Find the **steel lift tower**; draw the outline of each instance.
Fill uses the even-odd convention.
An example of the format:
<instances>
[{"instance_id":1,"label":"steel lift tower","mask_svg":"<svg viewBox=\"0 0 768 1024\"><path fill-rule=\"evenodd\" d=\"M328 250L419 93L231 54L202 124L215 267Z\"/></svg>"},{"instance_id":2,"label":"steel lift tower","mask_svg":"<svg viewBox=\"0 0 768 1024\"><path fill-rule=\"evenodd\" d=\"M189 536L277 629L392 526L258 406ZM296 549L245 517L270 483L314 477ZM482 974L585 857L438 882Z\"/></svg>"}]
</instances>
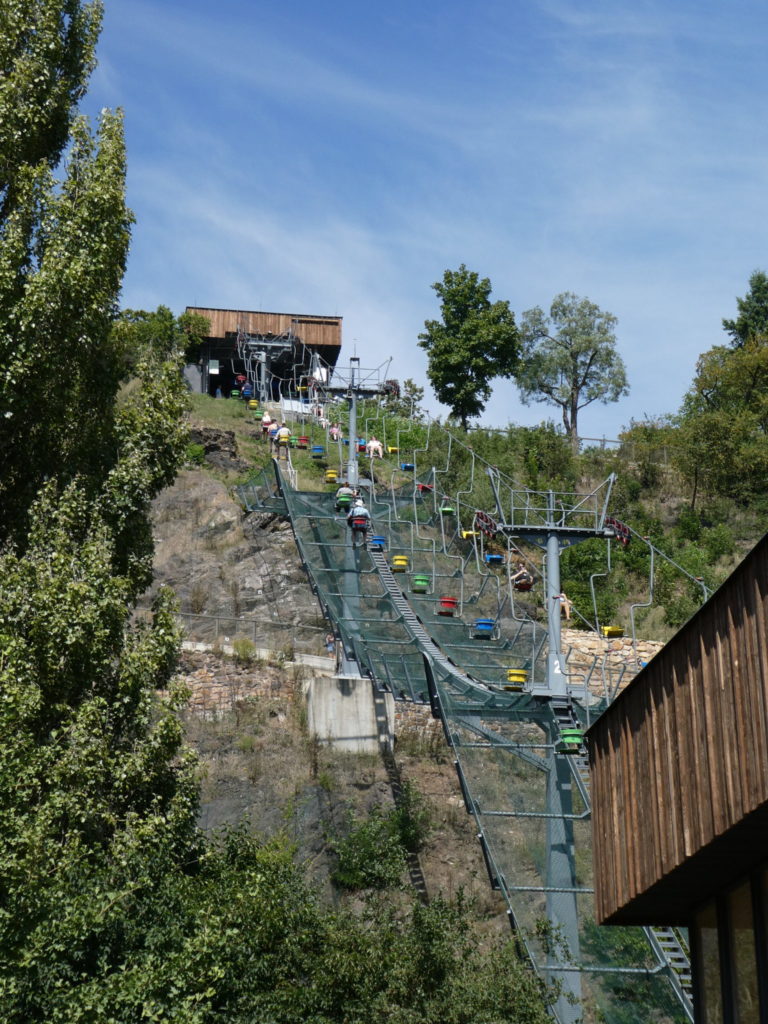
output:
<instances>
[{"instance_id":1,"label":"steel lift tower","mask_svg":"<svg viewBox=\"0 0 768 1024\"><path fill-rule=\"evenodd\" d=\"M386 371L390 364L391 359L374 369L365 369L360 367L360 358L351 356L348 368L334 368L330 382L321 389L329 394L346 399L349 405L349 451L347 463L347 479L352 487L357 487L359 482L359 467L357 445L357 422L358 400L362 398L376 398L386 393L385 383Z\"/></svg>"},{"instance_id":2,"label":"steel lift tower","mask_svg":"<svg viewBox=\"0 0 768 1024\"><path fill-rule=\"evenodd\" d=\"M566 675L561 638L561 597L560 554L564 548L595 537L613 539L616 531L605 523L615 476L611 475L589 495L578 495L510 490L507 502L501 500L499 475L489 468L488 472L500 520L495 525L499 534L533 544L545 552L545 593L549 642L546 679L532 684L532 692L544 706L540 722L546 733L549 760L546 799L547 835L546 898L549 923L565 950L562 964L555 964L550 976L559 986L561 993L555 1007L560 1024L574 1024L580 1016L582 996L579 972L568 969L566 958L577 962L580 958L577 873L575 859L573 786L574 774L569 759L556 752L561 728L580 724L574 702L586 703L589 698L586 685L575 692Z\"/></svg>"}]
</instances>

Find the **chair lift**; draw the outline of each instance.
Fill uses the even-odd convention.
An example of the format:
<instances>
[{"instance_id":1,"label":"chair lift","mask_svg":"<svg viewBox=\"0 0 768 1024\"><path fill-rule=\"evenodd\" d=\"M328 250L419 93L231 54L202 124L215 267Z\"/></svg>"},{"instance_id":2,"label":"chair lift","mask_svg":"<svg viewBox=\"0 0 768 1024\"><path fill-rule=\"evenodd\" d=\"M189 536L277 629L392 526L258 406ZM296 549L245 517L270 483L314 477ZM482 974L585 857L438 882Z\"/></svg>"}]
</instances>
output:
<instances>
[{"instance_id":1,"label":"chair lift","mask_svg":"<svg viewBox=\"0 0 768 1024\"><path fill-rule=\"evenodd\" d=\"M576 755L580 753L583 745L584 735L582 728L566 726L560 728L559 738L555 744L555 752L560 754L571 755Z\"/></svg>"},{"instance_id":2,"label":"chair lift","mask_svg":"<svg viewBox=\"0 0 768 1024\"><path fill-rule=\"evenodd\" d=\"M528 680L528 671L523 668L507 668L506 681L502 688L506 691L513 692L522 692Z\"/></svg>"},{"instance_id":3,"label":"chair lift","mask_svg":"<svg viewBox=\"0 0 768 1024\"><path fill-rule=\"evenodd\" d=\"M429 575L418 573L411 576L411 591L414 593L428 593L429 591L431 580Z\"/></svg>"}]
</instances>

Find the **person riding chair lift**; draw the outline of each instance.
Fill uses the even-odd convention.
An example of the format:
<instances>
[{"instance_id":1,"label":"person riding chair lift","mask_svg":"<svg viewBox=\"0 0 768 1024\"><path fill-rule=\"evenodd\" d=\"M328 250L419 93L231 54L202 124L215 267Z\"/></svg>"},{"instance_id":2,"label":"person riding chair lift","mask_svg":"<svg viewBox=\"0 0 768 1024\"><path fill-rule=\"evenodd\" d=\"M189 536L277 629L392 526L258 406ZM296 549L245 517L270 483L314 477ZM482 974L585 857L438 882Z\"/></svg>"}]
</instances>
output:
<instances>
[{"instance_id":1,"label":"person riding chair lift","mask_svg":"<svg viewBox=\"0 0 768 1024\"><path fill-rule=\"evenodd\" d=\"M511 577L511 582L516 590L524 592L528 591L532 588L534 581L533 576L523 562L518 562L516 571Z\"/></svg>"},{"instance_id":2,"label":"person riding chair lift","mask_svg":"<svg viewBox=\"0 0 768 1024\"><path fill-rule=\"evenodd\" d=\"M348 512L352 505L355 493L347 481L345 481L338 489L335 496L335 510L338 512Z\"/></svg>"},{"instance_id":3,"label":"person riding chair lift","mask_svg":"<svg viewBox=\"0 0 768 1024\"><path fill-rule=\"evenodd\" d=\"M280 458L287 459L288 448L291 436L291 432L286 423L284 421L276 432L275 440L277 451Z\"/></svg>"},{"instance_id":4,"label":"person riding chair lift","mask_svg":"<svg viewBox=\"0 0 768 1024\"><path fill-rule=\"evenodd\" d=\"M365 446L365 449L370 458L378 457L379 458L383 458L383 447L381 442L372 435Z\"/></svg>"},{"instance_id":5,"label":"person riding chair lift","mask_svg":"<svg viewBox=\"0 0 768 1024\"><path fill-rule=\"evenodd\" d=\"M362 498L358 497L347 515L347 521L352 531L352 541L355 545L358 534L361 538L361 543L365 543L365 536L370 526L370 514L363 502Z\"/></svg>"}]
</instances>

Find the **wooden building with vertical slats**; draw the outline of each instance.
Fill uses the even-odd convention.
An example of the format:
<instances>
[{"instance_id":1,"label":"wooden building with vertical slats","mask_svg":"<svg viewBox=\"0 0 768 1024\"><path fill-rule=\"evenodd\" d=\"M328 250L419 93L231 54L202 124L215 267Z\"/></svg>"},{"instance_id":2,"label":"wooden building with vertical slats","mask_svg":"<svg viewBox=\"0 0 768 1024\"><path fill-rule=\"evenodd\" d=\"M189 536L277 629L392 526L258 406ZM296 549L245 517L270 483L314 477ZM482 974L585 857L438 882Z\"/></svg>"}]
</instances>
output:
<instances>
[{"instance_id":1,"label":"wooden building with vertical slats","mask_svg":"<svg viewBox=\"0 0 768 1024\"><path fill-rule=\"evenodd\" d=\"M265 340L271 350L270 371L277 378L308 370L313 352L329 367L335 367L340 353L342 341L342 317L336 316L282 313L188 306L186 312L203 316L209 321L210 329L200 352L201 390L213 392L218 385L227 392L237 375L245 370L237 351L238 333ZM216 375L208 373L211 365L216 367ZM282 339L287 343L281 346L276 343Z\"/></svg>"},{"instance_id":2,"label":"wooden building with vertical slats","mask_svg":"<svg viewBox=\"0 0 768 1024\"><path fill-rule=\"evenodd\" d=\"M602 924L680 925L691 928L699 1020L730 1023L768 1020L768 653L768 538L762 540L711 598L635 678L589 731L597 919Z\"/></svg>"}]
</instances>

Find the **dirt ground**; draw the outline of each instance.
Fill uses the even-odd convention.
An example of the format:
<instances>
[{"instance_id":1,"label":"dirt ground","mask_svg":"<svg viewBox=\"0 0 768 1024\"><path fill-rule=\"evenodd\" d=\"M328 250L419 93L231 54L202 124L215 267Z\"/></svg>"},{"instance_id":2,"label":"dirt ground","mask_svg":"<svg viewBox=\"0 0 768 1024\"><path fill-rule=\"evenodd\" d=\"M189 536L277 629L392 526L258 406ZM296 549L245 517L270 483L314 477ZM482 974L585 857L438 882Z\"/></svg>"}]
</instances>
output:
<instances>
[{"instance_id":1,"label":"dirt ground","mask_svg":"<svg viewBox=\"0 0 768 1024\"><path fill-rule=\"evenodd\" d=\"M244 823L261 838L280 836L294 846L297 859L332 903L342 899L329 879L335 863L327 840L345 833L350 817L365 817L375 805L391 808L393 797L386 766L380 756L339 753L309 738L300 680L292 669L262 665L243 675L230 709L207 714L205 702L195 698L195 690L204 685L194 659L186 656L186 681L194 696L185 718L187 740L200 757L202 787L201 826L211 832L223 826ZM488 931L506 934L507 920L502 900L490 888L472 817L466 813L449 751L439 729L426 710L414 710L397 726L396 761L403 779L411 782L429 810L429 836L419 858L429 896L464 893L478 921L486 922ZM229 659L221 658L221 673L232 672Z\"/></svg>"}]
</instances>

